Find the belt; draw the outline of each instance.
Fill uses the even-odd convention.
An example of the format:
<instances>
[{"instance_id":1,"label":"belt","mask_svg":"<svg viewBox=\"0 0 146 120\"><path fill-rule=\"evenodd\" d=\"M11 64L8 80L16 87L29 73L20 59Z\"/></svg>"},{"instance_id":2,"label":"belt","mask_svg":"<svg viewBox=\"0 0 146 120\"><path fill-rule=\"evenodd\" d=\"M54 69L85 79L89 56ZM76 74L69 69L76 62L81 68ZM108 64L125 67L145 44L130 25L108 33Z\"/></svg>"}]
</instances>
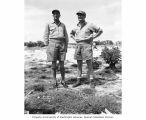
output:
<instances>
[{"instance_id":1,"label":"belt","mask_svg":"<svg viewBox=\"0 0 146 120\"><path fill-rule=\"evenodd\" d=\"M62 43L66 42L65 41L65 39L64 38L58 39L60 38L51 38L50 37L49 42Z\"/></svg>"},{"instance_id":2,"label":"belt","mask_svg":"<svg viewBox=\"0 0 146 120\"><path fill-rule=\"evenodd\" d=\"M92 43L84 42L78 42L77 45L87 44L91 44Z\"/></svg>"}]
</instances>

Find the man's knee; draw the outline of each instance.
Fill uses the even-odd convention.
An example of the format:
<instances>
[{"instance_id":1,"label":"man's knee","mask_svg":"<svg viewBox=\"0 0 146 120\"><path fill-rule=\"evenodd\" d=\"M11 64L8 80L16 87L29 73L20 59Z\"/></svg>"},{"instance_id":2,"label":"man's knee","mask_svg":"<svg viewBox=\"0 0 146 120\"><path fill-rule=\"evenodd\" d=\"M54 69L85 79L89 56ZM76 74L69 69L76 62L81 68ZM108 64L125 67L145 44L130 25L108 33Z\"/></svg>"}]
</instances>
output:
<instances>
[{"instance_id":1,"label":"man's knee","mask_svg":"<svg viewBox=\"0 0 146 120\"><path fill-rule=\"evenodd\" d=\"M88 68L92 68L92 59L90 59L86 61L87 65Z\"/></svg>"}]
</instances>

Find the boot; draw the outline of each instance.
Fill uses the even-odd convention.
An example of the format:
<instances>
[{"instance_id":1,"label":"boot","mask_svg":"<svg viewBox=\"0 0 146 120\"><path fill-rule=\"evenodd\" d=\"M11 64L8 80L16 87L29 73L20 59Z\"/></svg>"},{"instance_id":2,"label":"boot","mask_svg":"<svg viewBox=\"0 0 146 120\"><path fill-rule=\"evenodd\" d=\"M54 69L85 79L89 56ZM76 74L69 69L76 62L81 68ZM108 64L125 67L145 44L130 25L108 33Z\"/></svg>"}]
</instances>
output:
<instances>
[{"instance_id":1,"label":"boot","mask_svg":"<svg viewBox=\"0 0 146 120\"><path fill-rule=\"evenodd\" d=\"M68 85L64 82L66 81L61 81L61 85L62 84L64 88L68 88Z\"/></svg>"},{"instance_id":2,"label":"boot","mask_svg":"<svg viewBox=\"0 0 146 120\"><path fill-rule=\"evenodd\" d=\"M59 86L57 82L56 81L53 85L53 88L58 88L58 86Z\"/></svg>"},{"instance_id":3,"label":"boot","mask_svg":"<svg viewBox=\"0 0 146 120\"><path fill-rule=\"evenodd\" d=\"M81 81L80 78L77 78L77 82L73 85L73 87L77 87L77 86L81 85Z\"/></svg>"}]
</instances>

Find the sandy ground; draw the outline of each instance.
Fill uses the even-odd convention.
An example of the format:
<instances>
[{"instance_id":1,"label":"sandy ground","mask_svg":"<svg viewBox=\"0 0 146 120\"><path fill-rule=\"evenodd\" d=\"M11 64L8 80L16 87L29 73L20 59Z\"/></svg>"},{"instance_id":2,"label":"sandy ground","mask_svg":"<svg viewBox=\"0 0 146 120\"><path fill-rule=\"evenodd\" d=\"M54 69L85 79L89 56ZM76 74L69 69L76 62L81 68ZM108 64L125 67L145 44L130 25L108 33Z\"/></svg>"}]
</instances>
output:
<instances>
[{"instance_id":1,"label":"sandy ground","mask_svg":"<svg viewBox=\"0 0 146 120\"><path fill-rule=\"evenodd\" d=\"M51 63L47 63L46 60L46 49L44 48L25 48L24 53L25 62L24 65L25 71L24 69L25 75L25 98L29 97L34 94L30 92L33 91L35 85L45 85L45 91L50 91L48 90L52 89L51 83L53 82L51 78L51 69L50 67ZM104 69L107 64L105 64L103 60L99 58L98 60L102 62L102 65L98 67L100 68L94 70L95 79L96 83L96 86L94 90L94 96L103 96L103 97L107 95L114 96L117 100L117 101L121 106L122 100L121 81L121 73L114 73L110 71L108 71L108 72ZM74 49L73 48L69 48L67 54L65 64L66 77L66 81L69 87L68 89L70 89L73 91L83 91L90 88L88 80L86 78L87 69L86 68L86 64L83 65L83 80L82 85L79 86L75 88L72 88L73 83L75 83L77 73L76 62L73 58L74 53ZM98 49L94 49L93 56L95 57L99 57L102 48L99 47ZM57 73L57 77L59 81L60 79L60 73L58 69ZM61 86L58 88L59 90L66 89ZM119 112L117 113L121 113L121 109L117 111ZM109 113L113 113L112 111L108 110Z\"/></svg>"}]
</instances>

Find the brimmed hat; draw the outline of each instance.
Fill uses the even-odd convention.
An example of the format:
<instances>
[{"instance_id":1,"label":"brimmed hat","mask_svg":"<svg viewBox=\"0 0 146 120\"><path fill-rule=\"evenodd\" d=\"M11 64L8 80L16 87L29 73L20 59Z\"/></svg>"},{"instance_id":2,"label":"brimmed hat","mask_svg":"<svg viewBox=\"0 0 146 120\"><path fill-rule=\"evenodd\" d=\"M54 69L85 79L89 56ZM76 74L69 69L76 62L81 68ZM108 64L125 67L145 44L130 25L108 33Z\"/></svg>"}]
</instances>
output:
<instances>
[{"instance_id":1,"label":"brimmed hat","mask_svg":"<svg viewBox=\"0 0 146 120\"><path fill-rule=\"evenodd\" d=\"M81 14L85 16L86 16L86 13L83 11L78 11L76 14L76 15Z\"/></svg>"},{"instance_id":2,"label":"brimmed hat","mask_svg":"<svg viewBox=\"0 0 146 120\"><path fill-rule=\"evenodd\" d=\"M52 11L52 15L53 14L56 12L60 14L60 11L56 9Z\"/></svg>"}]
</instances>

